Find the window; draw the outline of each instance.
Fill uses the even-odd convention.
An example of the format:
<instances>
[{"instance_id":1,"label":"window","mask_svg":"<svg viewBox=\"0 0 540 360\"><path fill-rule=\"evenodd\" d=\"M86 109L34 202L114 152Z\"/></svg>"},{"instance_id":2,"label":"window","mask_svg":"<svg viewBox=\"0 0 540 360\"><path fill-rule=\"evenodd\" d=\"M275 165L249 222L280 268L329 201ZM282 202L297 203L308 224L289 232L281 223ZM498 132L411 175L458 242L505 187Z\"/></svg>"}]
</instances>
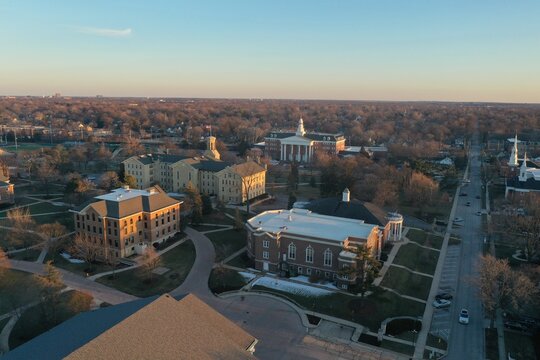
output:
<instances>
[{"instance_id":1,"label":"window","mask_svg":"<svg viewBox=\"0 0 540 360\"><path fill-rule=\"evenodd\" d=\"M292 242L288 247L288 255L289 259L294 260L296 259L296 247Z\"/></svg>"},{"instance_id":2,"label":"window","mask_svg":"<svg viewBox=\"0 0 540 360\"><path fill-rule=\"evenodd\" d=\"M267 240L263 240L263 248L269 248L269 241Z\"/></svg>"},{"instance_id":3,"label":"window","mask_svg":"<svg viewBox=\"0 0 540 360\"><path fill-rule=\"evenodd\" d=\"M311 275L312 269L310 268L306 268L306 275Z\"/></svg>"},{"instance_id":4,"label":"window","mask_svg":"<svg viewBox=\"0 0 540 360\"><path fill-rule=\"evenodd\" d=\"M269 259L269 252L267 251L263 251L263 259Z\"/></svg>"},{"instance_id":5,"label":"window","mask_svg":"<svg viewBox=\"0 0 540 360\"><path fill-rule=\"evenodd\" d=\"M298 274L302 274L302 267L298 267L297 270Z\"/></svg>"},{"instance_id":6,"label":"window","mask_svg":"<svg viewBox=\"0 0 540 360\"><path fill-rule=\"evenodd\" d=\"M312 247L310 246L309 245L306 249L305 254L305 261L309 263L313 263L313 254L314 252Z\"/></svg>"},{"instance_id":7,"label":"window","mask_svg":"<svg viewBox=\"0 0 540 360\"><path fill-rule=\"evenodd\" d=\"M342 289L346 290L347 288L347 284L342 284L341 287Z\"/></svg>"},{"instance_id":8,"label":"window","mask_svg":"<svg viewBox=\"0 0 540 360\"><path fill-rule=\"evenodd\" d=\"M325 272L325 278L330 278L330 273L329 272Z\"/></svg>"},{"instance_id":9,"label":"window","mask_svg":"<svg viewBox=\"0 0 540 360\"><path fill-rule=\"evenodd\" d=\"M330 249L326 249L324 252L324 266L332 266L332 251Z\"/></svg>"}]
</instances>

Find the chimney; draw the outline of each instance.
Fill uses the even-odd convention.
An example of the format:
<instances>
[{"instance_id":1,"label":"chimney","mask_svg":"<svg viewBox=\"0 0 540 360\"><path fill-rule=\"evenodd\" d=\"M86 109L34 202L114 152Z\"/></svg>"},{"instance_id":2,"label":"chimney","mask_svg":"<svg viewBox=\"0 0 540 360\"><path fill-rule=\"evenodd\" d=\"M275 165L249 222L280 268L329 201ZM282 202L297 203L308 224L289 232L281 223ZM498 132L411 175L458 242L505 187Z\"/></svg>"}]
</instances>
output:
<instances>
[{"instance_id":1,"label":"chimney","mask_svg":"<svg viewBox=\"0 0 540 360\"><path fill-rule=\"evenodd\" d=\"M350 192L348 188L345 188L342 194L342 202L348 202L346 203L350 202Z\"/></svg>"},{"instance_id":2,"label":"chimney","mask_svg":"<svg viewBox=\"0 0 540 360\"><path fill-rule=\"evenodd\" d=\"M129 185L124 185L121 187L125 190L129 190L129 188L130 190Z\"/></svg>"}]
</instances>

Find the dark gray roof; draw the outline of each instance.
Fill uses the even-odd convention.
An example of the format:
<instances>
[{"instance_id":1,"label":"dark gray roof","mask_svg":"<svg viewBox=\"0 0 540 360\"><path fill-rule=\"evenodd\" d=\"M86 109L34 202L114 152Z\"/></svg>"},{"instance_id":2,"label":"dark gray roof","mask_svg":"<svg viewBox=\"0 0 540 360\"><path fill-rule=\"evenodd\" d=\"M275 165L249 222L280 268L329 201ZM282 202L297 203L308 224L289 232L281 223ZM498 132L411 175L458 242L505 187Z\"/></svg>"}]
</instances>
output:
<instances>
[{"instance_id":1,"label":"dark gray roof","mask_svg":"<svg viewBox=\"0 0 540 360\"><path fill-rule=\"evenodd\" d=\"M293 136L297 133L293 132L283 132L277 131L279 132L272 132L265 138L274 138L281 139Z\"/></svg>"},{"instance_id":2,"label":"dark gray roof","mask_svg":"<svg viewBox=\"0 0 540 360\"><path fill-rule=\"evenodd\" d=\"M386 224L385 220L375 214L371 211L360 201L353 199L348 202L343 202L341 198L336 197L326 198L310 201L304 208L319 214L353 219L363 220L368 224L383 226Z\"/></svg>"},{"instance_id":3,"label":"dark gray roof","mask_svg":"<svg viewBox=\"0 0 540 360\"><path fill-rule=\"evenodd\" d=\"M163 154L158 154L157 157L160 161L170 163L174 163L188 158L189 157L179 155Z\"/></svg>"},{"instance_id":4,"label":"dark gray roof","mask_svg":"<svg viewBox=\"0 0 540 360\"><path fill-rule=\"evenodd\" d=\"M49 359L62 359L77 349L81 347L106 331L141 309L148 304L155 300L157 296L151 297L83 313L72 318L24 344L3 355L2 359L8 360L17 359L23 360L34 359L48 360Z\"/></svg>"},{"instance_id":5,"label":"dark gray roof","mask_svg":"<svg viewBox=\"0 0 540 360\"><path fill-rule=\"evenodd\" d=\"M515 177L507 180L507 186L519 189L524 189L531 190L540 191L540 181L537 181L533 178L528 178L527 181L519 181L519 179L517 176Z\"/></svg>"},{"instance_id":6,"label":"dark gray roof","mask_svg":"<svg viewBox=\"0 0 540 360\"><path fill-rule=\"evenodd\" d=\"M218 172L224 169L229 166L233 165L233 163L222 161L217 161L209 159L202 159L190 165L199 170L201 170L214 172Z\"/></svg>"}]
</instances>

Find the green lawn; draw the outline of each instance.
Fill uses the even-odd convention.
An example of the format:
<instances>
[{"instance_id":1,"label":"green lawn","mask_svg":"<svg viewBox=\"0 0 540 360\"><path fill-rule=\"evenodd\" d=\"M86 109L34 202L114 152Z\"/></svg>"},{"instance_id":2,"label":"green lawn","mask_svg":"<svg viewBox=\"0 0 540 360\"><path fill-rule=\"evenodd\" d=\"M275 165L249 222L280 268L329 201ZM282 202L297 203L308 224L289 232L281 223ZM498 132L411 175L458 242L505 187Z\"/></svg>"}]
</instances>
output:
<instances>
[{"instance_id":1,"label":"green lawn","mask_svg":"<svg viewBox=\"0 0 540 360\"><path fill-rule=\"evenodd\" d=\"M215 261L219 262L223 260L232 254L246 246L246 234L245 230L233 230L235 229L206 234L213 244L216 252L216 257Z\"/></svg>"},{"instance_id":2,"label":"green lawn","mask_svg":"<svg viewBox=\"0 0 540 360\"><path fill-rule=\"evenodd\" d=\"M432 275L434 274L439 256L439 252L421 247L411 243L401 246L393 262L395 264L401 265L415 271Z\"/></svg>"},{"instance_id":3,"label":"green lawn","mask_svg":"<svg viewBox=\"0 0 540 360\"><path fill-rule=\"evenodd\" d=\"M519 266L521 265L526 263L513 258L512 255L517 251L518 247L500 242L495 243L495 253L497 258L504 259L508 259L510 265L513 266Z\"/></svg>"},{"instance_id":4,"label":"green lawn","mask_svg":"<svg viewBox=\"0 0 540 360\"><path fill-rule=\"evenodd\" d=\"M224 229L223 227L219 226L201 225L190 225L191 227L197 231L202 232L216 230Z\"/></svg>"},{"instance_id":5,"label":"green lawn","mask_svg":"<svg viewBox=\"0 0 540 360\"><path fill-rule=\"evenodd\" d=\"M5 229L0 229L0 247L6 250L17 249L23 248L26 242L27 245L30 246L37 244L43 241L41 237L34 233L25 232L22 234L17 236L15 246L10 242L9 237L9 231L11 230ZM23 240L22 236L24 238L24 242Z\"/></svg>"},{"instance_id":6,"label":"green lawn","mask_svg":"<svg viewBox=\"0 0 540 360\"><path fill-rule=\"evenodd\" d=\"M447 348L447 342L443 339L441 338L428 333L428 335L426 345L443 350L446 350Z\"/></svg>"},{"instance_id":7,"label":"green lawn","mask_svg":"<svg viewBox=\"0 0 540 360\"><path fill-rule=\"evenodd\" d=\"M11 259L28 261L32 261L32 262L37 260L41 252L41 249L28 249L26 250L21 252L10 254L9 257Z\"/></svg>"},{"instance_id":8,"label":"green lawn","mask_svg":"<svg viewBox=\"0 0 540 360\"><path fill-rule=\"evenodd\" d=\"M388 291L381 289L377 289L370 295L363 299L356 296L339 293L335 293L328 296L320 297L312 297L289 293L264 287L264 286L255 285L252 289L267 292L292 300L304 309L321 313L337 317L358 323L368 327L372 331L377 331L382 321L390 317L403 316L410 316L417 317L422 315L424 310L424 305L418 302L402 298Z\"/></svg>"},{"instance_id":9,"label":"green lawn","mask_svg":"<svg viewBox=\"0 0 540 360\"><path fill-rule=\"evenodd\" d=\"M70 229L74 228L73 227L73 214L69 212L69 208L65 206L56 206L51 204L47 202L42 202L28 206L31 215L36 224L40 224L51 223L57 221L64 225ZM5 226L9 226L7 219L8 212L6 211L4 212L0 212L0 224ZM46 215L39 215L41 214L48 214Z\"/></svg>"},{"instance_id":10,"label":"green lawn","mask_svg":"<svg viewBox=\"0 0 540 360\"><path fill-rule=\"evenodd\" d=\"M15 145L11 145L2 147L3 150L10 152L18 152L31 151L40 150L43 148L49 148L54 146L50 144L27 143L26 143L19 143L16 148Z\"/></svg>"},{"instance_id":11,"label":"green lawn","mask_svg":"<svg viewBox=\"0 0 540 360\"><path fill-rule=\"evenodd\" d=\"M208 215L204 215L203 218L202 223L218 224L225 225L234 225L234 219L232 219L226 216L224 212L217 211L213 211L212 213Z\"/></svg>"},{"instance_id":12,"label":"green lawn","mask_svg":"<svg viewBox=\"0 0 540 360\"><path fill-rule=\"evenodd\" d=\"M409 230L406 236L412 241L424 246L431 247L437 249L441 249L443 241L443 237L426 232L422 230L414 229L409 229Z\"/></svg>"},{"instance_id":13,"label":"green lawn","mask_svg":"<svg viewBox=\"0 0 540 360\"><path fill-rule=\"evenodd\" d=\"M317 199L321 197L320 190L320 186L312 187L308 184L309 185L299 185L296 190L292 190L296 195L297 198L306 200L313 199ZM291 191L287 187L286 181L285 183L274 186L270 185L267 185L266 189L269 195L289 195ZM307 181L309 183L309 177Z\"/></svg>"},{"instance_id":14,"label":"green lawn","mask_svg":"<svg viewBox=\"0 0 540 360\"><path fill-rule=\"evenodd\" d=\"M533 338L528 335L505 331L505 344L507 352L511 354L514 359L518 360L535 359L535 351Z\"/></svg>"},{"instance_id":15,"label":"green lawn","mask_svg":"<svg viewBox=\"0 0 540 360\"><path fill-rule=\"evenodd\" d=\"M57 317L56 321L48 321L44 316L42 306L38 305L30 308L25 311L15 325L11 333L9 340L9 346L12 349L26 342L81 312L89 310L92 297L86 294L72 290L61 294L60 303L57 309Z\"/></svg>"},{"instance_id":16,"label":"green lawn","mask_svg":"<svg viewBox=\"0 0 540 360\"><path fill-rule=\"evenodd\" d=\"M146 297L171 291L181 285L189 273L195 260L195 249L193 243L189 239L163 255L160 266L169 268L170 270L162 275L153 274L152 280L148 282L144 269L139 268L119 273L112 280L108 275L95 280L101 283L115 288L119 290L139 297Z\"/></svg>"},{"instance_id":17,"label":"green lawn","mask_svg":"<svg viewBox=\"0 0 540 360\"><path fill-rule=\"evenodd\" d=\"M412 273L404 269L390 266L383 279L381 286L391 288L403 295L406 295L421 299L426 300L429 294L432 278Z\"/></svg>"},{"instance_id":18,"label":"green lawn","mask_svg":"<svg viewBox=\"0 0 540 360\"><path fill-rule=\"evenodd\" d=\"M102 263L96 263L91 265L91 266L87 263L83 263L79 264L70 262L63 257L59 254L54 254L48 253L45 258L44 263L52 259L53 264L57 267L64 269L82 276L91 275L111 270L111 267L109 265Z\"/></svg>"},{"instance_id":19,"label":"green lawn","mask_svg":"<svg viewBox=\"0 0 540 360\"><path fill-rule=\"evenodd\" d=\"M32 274L20 271L8 269L2 269L3 276L0 282L0 314L4 314L14 309L37 300L39 291L37 285L37 283Z\"/></svg>"},{"instance_id":20,"label":"green lawn","mask_svg":"<svg viewBox=\"0 0 540 360\"><path fill-rule=\"evenodd\" d=\"M246 281L237 271L220 267L213 269L210 275L208 282L209 287L212 292L218 294L226 291L230 291L237 290L241 288L248 283Z\"/></svg>"},{"instance_id":21,"label":"green lawn","mask_svg":"<svg viewBox=\"0 0 540 360\"><path fill-rule=\"evenodd\" d=\"M8 318L10 317L6 318L2 320L0 320L0 333L1 333L6 324L9 322L10 318Z\"/></svg>"},{"instance_id":22,"label":"green lawn","mask_svg":"<svg viewBox=\"0 0 540 360\"><path fill-rule=\"evenodd\" d=\"M499 359L498 345L497 330L495 329L485 329L485 339L486 359Z\"/></svg>"},{"instance_id":23,"label":"green lawn","mask_svg":"<svg viewBox=\"0 0 540 360\"><path fill-rule=\"evenodd\" d=\"M230 260L227 264L235 267L247 269L248 268L254 268L254 262L250 259L248 258L247 253L248 252L244 252Z\"/></svg>"}]
</instances>

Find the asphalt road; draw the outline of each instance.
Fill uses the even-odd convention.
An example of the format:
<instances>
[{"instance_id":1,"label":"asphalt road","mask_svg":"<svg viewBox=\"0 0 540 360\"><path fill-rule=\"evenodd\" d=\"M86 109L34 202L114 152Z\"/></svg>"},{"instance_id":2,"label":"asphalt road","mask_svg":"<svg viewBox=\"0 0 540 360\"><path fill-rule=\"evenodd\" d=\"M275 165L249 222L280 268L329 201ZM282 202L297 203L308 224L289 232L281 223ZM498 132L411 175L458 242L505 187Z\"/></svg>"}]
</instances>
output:
<instances>
[{"instance_id":1,"label":"asphalt road","mask_svg":"<svg viewBox=\"0 0 540 360\"><path fill-rule=\"evenodd\" d=\"M483 311L474 280L478 274L477 265L479 257L482 253L484 234L482 227L482 217L475 214L482 209L481 199L476 199L476 196L481 196L482 188L480 173L480 145L475 137L471 150L470 177L470 184L462 187L461 192L468 194L459 198L455 216L463 218L463 225L454 228L454 233L460 235L462 240L461 249L458 282L452 306L450 310L450 334L447 359L472 359L484 359L484 318ZM459 314L462 308L469 309L470 321L468 325L463 325L458 322ZM466 207L467 202L472 204Z\"/></svg>"}]
</instances>

